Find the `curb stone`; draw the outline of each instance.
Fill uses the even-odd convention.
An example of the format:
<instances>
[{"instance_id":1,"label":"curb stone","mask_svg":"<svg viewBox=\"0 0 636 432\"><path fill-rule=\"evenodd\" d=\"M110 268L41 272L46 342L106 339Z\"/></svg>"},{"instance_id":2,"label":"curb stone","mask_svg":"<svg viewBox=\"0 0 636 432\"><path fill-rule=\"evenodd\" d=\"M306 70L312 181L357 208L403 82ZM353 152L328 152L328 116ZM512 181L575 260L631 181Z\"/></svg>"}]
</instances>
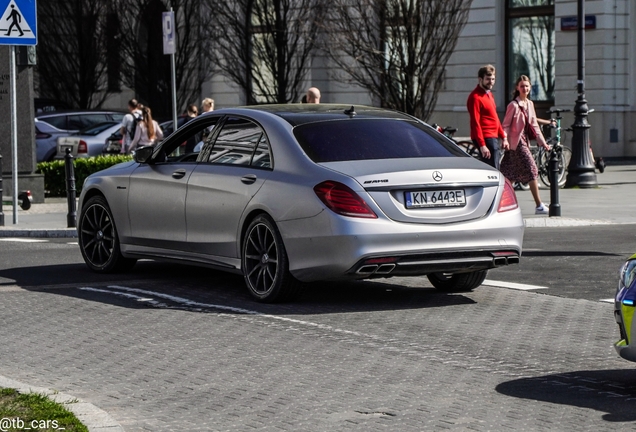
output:
<instances>
[{"instance_id":1,"label":"curb stone","mask_svg":"<svg viewBox=\"0 0 636 432\"><path fill-rule=\"evenodd\" d=\"M0 387L15 389L21 393L35 393L44 395L54 401L63 405L66 409L70 411L87 427L90 432L124 432L124 428L107 413L94 405L67 394L61 393L51 389L31 386L2 376L0 376Z\"/></svg>"}]
</instances>

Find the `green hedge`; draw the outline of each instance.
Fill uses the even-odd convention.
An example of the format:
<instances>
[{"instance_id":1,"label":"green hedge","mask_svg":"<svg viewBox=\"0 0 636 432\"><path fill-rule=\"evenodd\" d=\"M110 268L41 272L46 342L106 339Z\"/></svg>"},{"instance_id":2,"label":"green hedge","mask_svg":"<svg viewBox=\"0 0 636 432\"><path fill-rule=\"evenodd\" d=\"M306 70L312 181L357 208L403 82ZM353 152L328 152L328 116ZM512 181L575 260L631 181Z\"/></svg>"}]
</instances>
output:
<instances>
[{"instance_id":1,"label":"green hedge","mask_svg":"<svg viewBox=\"0 0 636 432\"><path fill-rule=\"evenodd\" d=\"M73 160L75 177L76 189L78 195L82 188L85 180L89 175L120 163L132 160L132 156L128 155L111 155L109 156L101 156L89 158L77 158ZM37 173L44 173L45 191L46 197L66 197L66 185L65 160L56 160L51 162L42 162L37 164Z\"/></svg>"}]
</instances>

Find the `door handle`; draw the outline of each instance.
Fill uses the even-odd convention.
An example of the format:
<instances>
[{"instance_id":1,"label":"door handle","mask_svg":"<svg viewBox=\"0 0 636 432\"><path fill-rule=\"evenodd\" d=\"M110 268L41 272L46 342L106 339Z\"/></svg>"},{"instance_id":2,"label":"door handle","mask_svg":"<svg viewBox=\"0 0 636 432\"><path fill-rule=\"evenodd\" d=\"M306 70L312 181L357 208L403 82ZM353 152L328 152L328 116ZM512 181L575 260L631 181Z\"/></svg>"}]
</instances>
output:
<instances>
[{"instance_id":1,"label":"door handle","mask_svg":"<svg viewBox=\"0 0 636 432\"><path fill-rule=\"evenodd\" d=\"M248 175L246 175L241 178L241 182L242 182L245 184L253 184L257 179L256 175L250 174Z\"/></svg>"},{"instance_id":2,"label":"door handle","mask_svg":"<svg viewBox=\"0 0 636 432\"><path fill-rule=\"evenodd\" d=\"M173 178L178 179L182 178L185 176L186 172L184 169L180 169L173 172L172 175Z\"/></svg>"}]
</instances>

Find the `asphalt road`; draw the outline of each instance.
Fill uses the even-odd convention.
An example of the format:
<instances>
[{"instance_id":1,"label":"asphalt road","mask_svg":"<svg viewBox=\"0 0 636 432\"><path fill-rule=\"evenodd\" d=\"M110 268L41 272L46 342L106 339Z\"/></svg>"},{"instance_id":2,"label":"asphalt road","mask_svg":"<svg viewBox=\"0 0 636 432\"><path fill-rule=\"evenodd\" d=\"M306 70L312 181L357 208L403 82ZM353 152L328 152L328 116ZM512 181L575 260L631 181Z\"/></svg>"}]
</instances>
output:
<instances>
[{"instance_id":1,"label":"asphalt road","mask_svg":"<svg viewBox=\"0 0 636 432\"><path fill-rule=\"evenodd\" d=\"M634 365L619 358L611 346L619 337L610 302L616 286L618 268L633 251L636 233L635 225L605 225L574 228L527 228L521 265L490 271L487 284L471 293L448 295L436 292L423 278L393 278L365 282L317 284L308 287L296 303L264 306L250 301L241 277L199 268L143 261L126 275L94 275L87 270L72 239L30 242L0 239L0 374L32 385L55 389L90 402L108 412L126 431L361 430L636 430L636 372ZM505 283L522 284L507 289Z\"/></svg>"}]
</instances>

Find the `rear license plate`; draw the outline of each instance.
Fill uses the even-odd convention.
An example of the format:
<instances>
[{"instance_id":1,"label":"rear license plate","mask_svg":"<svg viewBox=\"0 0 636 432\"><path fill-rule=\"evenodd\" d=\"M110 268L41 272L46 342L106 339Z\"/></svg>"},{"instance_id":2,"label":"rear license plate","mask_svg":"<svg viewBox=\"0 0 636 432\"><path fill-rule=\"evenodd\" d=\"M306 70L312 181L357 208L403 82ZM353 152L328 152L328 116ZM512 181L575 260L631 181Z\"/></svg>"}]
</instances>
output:
<instances>
[{"instance_id":1,"label":"rear license plate","mask_svg":"<svg viewBox=\"0 0 636 432\"><path fill-rule=\"evenodd\" d=\"M465 206L466 204L465 194L463 189L454 189L452 190L420 191L408 192L405 193L405 204L406 208L418 208L441 207L458 207Z\"/></svg>"},{"instance_id":2,"label":"rear license plate","mask_svg":"<svg viewBox=\"0 0 636 432\"><path fill-rule=\"evenodd\" d=\"M73 146L71 145L62 145L61 148L61 153L65 154L67 149L71 151L72 154L73 150Z\"/></svg>"}]
</instances>

